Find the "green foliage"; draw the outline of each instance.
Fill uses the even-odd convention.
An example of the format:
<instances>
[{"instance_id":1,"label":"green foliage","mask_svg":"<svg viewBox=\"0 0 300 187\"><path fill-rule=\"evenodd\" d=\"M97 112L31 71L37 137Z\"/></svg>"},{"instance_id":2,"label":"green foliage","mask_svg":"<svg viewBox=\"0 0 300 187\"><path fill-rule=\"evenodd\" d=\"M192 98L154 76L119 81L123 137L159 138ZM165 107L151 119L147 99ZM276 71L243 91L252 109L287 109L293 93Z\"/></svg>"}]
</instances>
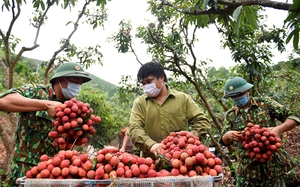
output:
<instances>
[{"instance_id":1,"label":"green foliage","mask_svg":"<svg viewBox=\"0 0 300 187\"><path fill-rule=\"evenodd\" d=\"M224 86L227 80L232 77L236 76L235 73L234 73L222 66L223 67L221 67L217 69L214 67L209 67L207 71L207 78L209 82L209 83L214 89L216 91L215 94L217 94L217 98L221 99L223 103L229 104L233 103L224 99L222 99L224 92ZM219 105L215 105L215 100L211 93L205 93L207 94L208 102L209 102L212 109L216 115L222 114L224 109L220 106Z\"/></svg>"},{"instance_id":2,"label":"green foliage","mask_svg":"<svg viewBox=\"0 0 300 187\"><path fill-rule=\"evenodd\" d=\"M17 46L20 42L21 40L19 38L15 38L15 37L14 35L10 35L10 42L8 44L10 49L14 52ZM4 41L1 37L0 42L0 51L5 51L6 46L5 45Z\"/></svg>"},{"instance_id":3,"label":"green foliage","mask_svg":"<svg viewBox=\"0 0 300 187\"><path fill-rule=\"evenodd\" d=\"M299 78L300 80L300 60L299 58L295 58L285 62L280 62L274 65L273 68L274 69L272 75L270 75L269 80L270 78L268 85L263 88L268 90L267 92L263 92L263 94L267 94L282 104L283 104L291 108L294 113L299 115L299 104L300 94L299 90L300 84Z\"/></svg>"},{"instance_id":4,"label":"green foliage","mask_svg":"<svg viewBox=\"0 0 300 187\"><path fill-rule=\"evenodd\" d=\"M232 30L231 27L227 27L227 30L223 29L223 38L224 36L223 45L224 47L228 47L231 51L233 60L239 63L232 70L241 76L246 78L250 82L256 85L257 88L261 88L262 84L267 86L268 82L264 80L266 76L271 73L270 64L271 66L271 59L273 55L271 51L271 45L276 45L278 50L281 52L285 50L285 47L283 39L286 35L284 28L276 28L274 25L273 28L267 28L267 26L263 24L259 24L264 21L264 16L258 16L257 24L258 22L258 27L254 26L251 24L246 24L239 26L239 32L237 35L236 30ZM258 92L262 92L259 89Z\"/></svg>"},{"instance_id":5,"label":"green foliage","mask_svg":"<svg viewBox=\"0 0 300 187\"><path fill-rule=\"evenodd\" d=\"M22 77L22 75L27 76L30 74L30 69L28 68L29 67L21 63L18 63L15 68L15 72L21 75Z\"/></svg>"},{"instance_id":6,"label":"green foliage","mask_svg":"<svg viewBox=\"0 0 300 187\"><path fill-rule=\"evenodd\" d=\"M235 29L235 33L238 35L240 35L239 31L241 26L245 24L248 25L252 28L254 29L258 28L258 17L257 12L259 8L260 7L252 6L254 7L240 6L236 8L232 15L234 22L231 22ZM244 24L242 24L243 22Z\"/></svg>"},{"instance_id":7,"label":"green foliage","mask_svg":"<svg viewBox=\"0 0 300 187\"><path fill-rule=\"evenodd\" d=\"M42 72L41 74L42 61L37 60L24 57L21 57L15 68L14 75L15 79L14 80L14 87L17 87L25 83L29 83L33 82L38 83L42 83ZM2 66L0 66L0 79L1 77L0 86L0 91L6 89L6 87L4 83L5 77L4 71ZM0 53L0 58L4 57L1 54Z\"/></svg>"},{"instance_id":8,"label":"green foliage","mask_svg":"<svg viewBox=\"0 0 300 187\"><path fill-rule=\"evenodd\" d=\"M6 183L6 178L7 176L1 168L0 170L0 186L3 187L7 187L8 185L7 181Z\"/></svg>"},{"instance_id":9,"label":"green foliage","mask_svg":"<svg viewBox=\"0 0 300 187\"><path fill-rule=\"evenodd\" d=\"M118 93L117 91L118 100L123 103L131 104L132 103L136 96L143 94L143 91L139 83L138 85L137 80L135 80L130 76L122 76L121 80L118 87Z\"/></svg>"},{"instance_id":10,"label":"green foliage","mask_svg":"<svg viewBox=\"0 0 300 187\"><path fill-rule=\"evenodd\" d=\"M183 0L171 1L161 1L161 3L153 0L147 2L152 14L157 16L159 20L172 25L172 20L169 19L170 14L185 24L195 25L199 28L207 27L211 24L222 25L220 31L226 28L230 28L235 34L243 36L240 32L240 28L246 25L248 25L256 30L259 26L259 19L264 7L272 7L276 9L284 9L283 6L288 7L289 5L287 1L284 6L281 2L277 4L271 4L274 2L266 2L262 3L258 1L250 3L246 1L227 1L205 0L195 0L187 1ZM289 8L289 15L286 19L283 24L288 25L290 30L289 38L281 38L287 42L288 44L293 37L293 43L294 49L298 49L299 41L299 8L300 4L299 1L293 1L293 4ZM164 11L160 10L164 9Z\"/></svg>"},{"instance_id":11,"label":"green foliage","mask_svg":"<svg viewBox=\"0 0 300 187\"><path fill-rule=\"evenodd\" d=\"M126 53L127 52L130 50L131 38L130 32L132 28L131 23L130 21L126 22L123 19L119 24L120 28L117 34L109 38L110 41L114 41L116 44L115 46L118 50L118 52Z\"/></svg>"},{"instance_id":12,"label":"green foliage","mask_svg":"<svg viewBox=\"0 0 300 187\"><path fill-rule=\"evenodd\" d=\"M101 46L99 45L84 47L85 48L78 47L73 44L69 43L67 40L63 39L60 42L61 45L64 45L65 41L67 43L66 47L64 49L64 54L58 57L57 56L57 61L61 62L62 63L71 62L74 57L75 57L82 66L87 69L88 68L92 65L97 63L101 65L102 65L102 58L103 56L100 50Z\"/></svg>"},{"instance_id":13,"label":"green foliage","mask_svg":"<svg viewBox=\"0 0 300 187\"><path fill-rule=\"evenodd\" d=\"M111 98L109 102L114 106L120 106L119 108L115 107L113 108L113 112L114 114L118 114L117 117L121 123L120 122L120 127L123 128L127 127L129 123L130 114L132 105L134 101L137 97L143 93L142 89L138 83L137 85L137 81L134 81L131 76L123 76L119 84L117 93Z\"/></svg>"},{"instance_id":14,"label":"green foliage","mask_svg":"<svg viewBox=\"0 0 300 187\"><path fill-rule=\"evenodd\" d=\"M299 10L300 6L300 1L294 0L292 7L291 5L289 9L290 11L288 17L284 20L284 24L291 30L286 40L286 44L287 42L288 44L293 37L293 46L295 50L298 50L299 48L299 41L300 23L300 19L299 12L292 12L292 10Z\"/></svg>"},{"instance_id":15,"label":"green foliage","mask_svg":"<svg viewBox=\"0 0 300 187\"><path fill-rule=\"evenodd\" d=\"M226 80L229 79L229 78L234 76L235 75L223 66L218 69L217 69L214 67L209 67L207 73L207 78L214 78L218 77L222 78ZM213 82L214 83L218 81L219 80L212 80Z\"/></svg>"},{"instance_id":16,"label":"green foliage","mask_svg":"<svg viewBox=\"0 0 300 187\"><path fill-rule=\"evenodd\" d=\"M77 99L90 104L91 108L95 109L94 110L94 114L101 117L101 123L97 125L94 126L96 130L96 134L93 137L91 141L91 145L93 145L95 149L101 149L110 142L117 137L119 130L121 130L118 123L116 115L118 115L111 112L113 106L109 105L106 100L108 99L102 94L100 90L96 90L91 88L85 87L84 89L80 91L79 96L78 94Z\"/></svg>"},{"instance_id":17,"label":"green foliage","mask_svg":"<svg viewBox=\"0 0 300 187\"><path fill-rule=\"evenodd\" d=\"M106 4L108 2L105 0L97 0L97 4L95 5L100 6L101 6L103 9ZM109 1L111 0L107 0Z\"/></svg>"}]
</instances>

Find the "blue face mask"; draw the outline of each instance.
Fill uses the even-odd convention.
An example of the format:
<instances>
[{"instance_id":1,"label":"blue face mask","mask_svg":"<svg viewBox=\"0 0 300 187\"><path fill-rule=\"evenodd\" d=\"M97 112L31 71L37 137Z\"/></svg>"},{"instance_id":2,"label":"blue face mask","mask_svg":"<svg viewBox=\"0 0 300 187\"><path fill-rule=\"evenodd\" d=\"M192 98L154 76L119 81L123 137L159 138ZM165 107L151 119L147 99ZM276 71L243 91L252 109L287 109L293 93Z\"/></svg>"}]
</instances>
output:
<instances>
[{"instance_id":1,"label":"blue face mask","mask_svg":"<svg viewBox=\"0 0 300 187\"><path fill-rule=\"evenodd\" d=\"M69 82L65 79L68 84L67 88L62 88L61 84L60 83L59 81L60 86L62 89L62 92L64 96L66 99L70 99L76 96L79 92L81 88L81 85L76 83L70 82Z\"/></svg>"},{"instance_id":2,"label":"blue face mask","mask_svg":"<svg viewBox=\"0 0 300 187\"><path fill-rule=\"evenodd\" d=\"M248 95L246 94L238 98L234 99L232 99L235 104L239 107L241 107L245 106L248 102Z\"/></svg>"}]
</instances>

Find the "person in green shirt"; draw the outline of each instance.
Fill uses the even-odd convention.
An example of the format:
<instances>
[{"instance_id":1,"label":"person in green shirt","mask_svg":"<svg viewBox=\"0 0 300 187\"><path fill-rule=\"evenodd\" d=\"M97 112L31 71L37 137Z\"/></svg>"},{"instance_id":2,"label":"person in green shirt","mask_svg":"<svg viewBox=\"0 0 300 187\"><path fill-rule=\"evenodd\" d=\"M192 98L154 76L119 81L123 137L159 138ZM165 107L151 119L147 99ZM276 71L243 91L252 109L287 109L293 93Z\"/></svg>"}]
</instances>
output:
<instances>
[{"instance_id":1,"label":"person in green shirt","mask_svg":"<svg viewBox=\"0 0 300 187\"><path fill-rule=\"evenodd\" d=\"M225 117L223 129L220 140L220 143L226 146L233 144L236 150L235 152L237 157L236 174L236 186L239 187L285 187L284 177L295 165L294 161L290 158L288 154L282 146L278 151L272 154L272 159L265 162L257 161L249 156L247 151L242 144L242 131L244 130L248 123L256 124L261 127L266 127L278 137L282 136L282 133L293 129L300 123L300 119L292 114L292 113L288 108L277 102L269 97L250 97L250 89L254 86L241 77L235 77L228 80L225 85L224 98L231 98L235 105L225 113ZM276 121L282 122L280 125L276 125Z\"/></svg>"},{"instance_id":2,"label":"person in green shirt","mask_svg":"<svg viewBox=\"0 0 300 187\"><path fill-rule=\"evenodd\" d=\"M153 61L145 63L141 66L137 74L137 80L142 84L145 93L135 99L131 112L129 126L129 136L135 147L141 151L141 157L150 157L155 158L157 154L162 152L163 147L161 141L167 137L172 132L176 132L184 130L188 130L189 125L191 125L191 132L201 139L205 138L208 130L210 130L211 126L207 117L190 96L182 92L171 89L167 84L168 80L163 67L160 63Z\"/></svg>"},{"instance_id":3,"label":"person in green shirt","mask_svg":"<svg viewBox=\"0 0 300 187\"><path fill-rule=\"evenodd\" d=\"M53 76L50 81L51 85L26 84L18 88L13 88L0 93L0 111L13 112L18 113L18 126L14 137L15 141L14 155L12 159L10 175L10 186L15 186L16 179L25 176L27 171L34 166L37 165L40 160L41 155L46 154L49 156L53 156L58 153L59 150L52 145L53 139L48 137L48 133L54 129L52 121L56 114L55 107L63 102L76 96L79 92L81 88L81 84L90 81L91 79L90 75L84 71L81 65L76 63L65 63L60 65Z\"/></svg>"}]
</instances>

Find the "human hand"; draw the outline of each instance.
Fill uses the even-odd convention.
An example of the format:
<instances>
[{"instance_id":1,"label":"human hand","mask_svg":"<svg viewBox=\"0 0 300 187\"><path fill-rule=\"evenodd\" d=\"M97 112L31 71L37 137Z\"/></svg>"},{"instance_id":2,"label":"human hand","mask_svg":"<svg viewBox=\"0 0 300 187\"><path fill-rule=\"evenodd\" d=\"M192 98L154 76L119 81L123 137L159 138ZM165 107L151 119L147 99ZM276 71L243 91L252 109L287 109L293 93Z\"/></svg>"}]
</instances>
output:
<instances>
[{"instance_id":1,"label":"human hand","mask_svg":"<svg viewBox=\"0 0 300 187\"><path fill-rule=\"evenodd\" d=\"M157 155L157 154L161 153L163 149L162 146L163 148L163 144L161 143L155 143L155 145L154 143L150 149L150 152L154 154L156 157Z\"/></svg>"},{"instance_id":2,"label":"human hand","mask_svg":"<svg viewBox=\"0 0 300 187\"><path fill-rule=\"evenodd\" d=\"M227 136L225 137L227 138L231 141L235 141L237 142L242 140L243 136L241 132L237 131L229 131L223 136Z\"/></svg>"},{"instance_id":3,"label":"human hand","mask_svg":"<svg viewBox=\"0 0 300 187\"><path fill-rule=\"evenodd\" d=\"M57 106L61 105L63 103L56 101L47 101L47 111L49 115L53 118L57 117L56 116L56 110L55 110Z\"/></svg>"},{"instance_id":4,"label":"human hand","mask_svg":"<svg viewBox=\"0 0 300 187\"><path fill-rule=\"evenodd\" d=\"M274 133L276 137L280 137L280 132L278 128L276 127L268 127L268 129L269 131Z\"/></svg>"},{"instance_id":5,"label":"human hand","mask_svg":"<svg viewBox=\"0 0 300 187\"><path fill-rule=\"evenodd\" d=\"M125 153L123 152L125 152L125 148L123 147L122 146L119 150L119 152Z\"/></svg>"}]
</instances>

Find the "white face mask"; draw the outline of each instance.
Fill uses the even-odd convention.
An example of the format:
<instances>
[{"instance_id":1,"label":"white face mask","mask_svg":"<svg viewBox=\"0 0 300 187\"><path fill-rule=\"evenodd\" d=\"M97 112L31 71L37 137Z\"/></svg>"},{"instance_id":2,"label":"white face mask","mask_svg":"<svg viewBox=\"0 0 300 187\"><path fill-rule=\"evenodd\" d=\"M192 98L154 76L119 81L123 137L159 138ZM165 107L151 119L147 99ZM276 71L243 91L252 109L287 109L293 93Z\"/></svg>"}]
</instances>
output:
<instances>
[{"instance_id":1,"label":"white face mask","mask_svg":"<svg viewBox=\"0 0 300 187\"><path fill-rule=\"evenodd\" d=\"M68 82L65 78L65 80L68 84L67 88L62 88L62 87L59 81L60 88L61 86L62 92L63 94L66 99L70 99L76 96L79 92L81 88L81 85L76 83L70 82Z\"/></svg>"},{"instance_id":2,"label":"white face mask","mask_svg":"<svg viewBox=\"0 0 300 187\"><path fill-rule=\"evenodd\" d=\"M157 88L156 85L155 81L154 83L147 84L143 86L144 92L148 97L155 97L160 93L161 89L162 88Z\"/></svg>"}]
</instances>

